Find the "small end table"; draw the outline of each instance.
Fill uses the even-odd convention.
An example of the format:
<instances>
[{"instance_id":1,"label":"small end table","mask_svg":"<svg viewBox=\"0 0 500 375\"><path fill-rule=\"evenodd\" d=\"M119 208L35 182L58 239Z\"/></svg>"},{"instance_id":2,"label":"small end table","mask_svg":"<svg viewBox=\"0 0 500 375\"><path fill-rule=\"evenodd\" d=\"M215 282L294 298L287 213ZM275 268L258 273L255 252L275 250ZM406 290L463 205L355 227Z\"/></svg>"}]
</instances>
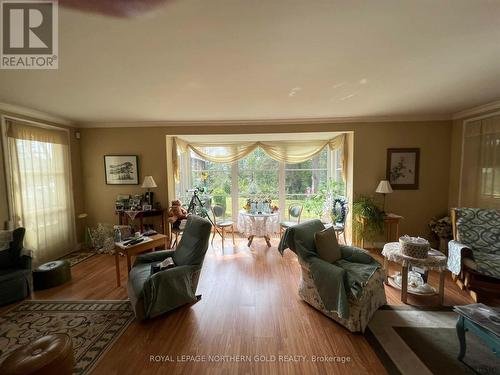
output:
<instances>
[{"instance_id":1,"label":"small end table","mask_svg":"<svg viewBox=\"0 0 500 375\"><path fill-rule=\"evenodd\" d=\"M413 266L423 268L427 271L430 270L435 270L440 273L439 284L439 304L443 306L444 298L445 272L447 265L447 259L446 255L435 249L431 249L427 258L421 259L407 256L401 253L399 242L391 242L386 244L383 249L382 254L384 257L384 269L386 273L386 285L388 282L388 262L391 261L401 264L402 268L401 274L402 278L401 293L401 301L406 304L407 303L408 285L408 267Z\"/></svg>"},{"instance_id":2,"label":"small end table","mask_svg":"<svg viewBox=\"0 0 500 375\"><path fill-rule=\"evenodd\" d=\"M135 256L144 252L165 249L166 244L167 236L160 234L155 234L157 235L150 236L149 239L136 245L130 246L124 246L120 243L115 243L115 263L117 283L118 288L121 284L120 281L119 252L123 253L126 257L127 265L128 272L130 272L132 266L131 263L131 256Z\"/></svg>"}]
</instances>

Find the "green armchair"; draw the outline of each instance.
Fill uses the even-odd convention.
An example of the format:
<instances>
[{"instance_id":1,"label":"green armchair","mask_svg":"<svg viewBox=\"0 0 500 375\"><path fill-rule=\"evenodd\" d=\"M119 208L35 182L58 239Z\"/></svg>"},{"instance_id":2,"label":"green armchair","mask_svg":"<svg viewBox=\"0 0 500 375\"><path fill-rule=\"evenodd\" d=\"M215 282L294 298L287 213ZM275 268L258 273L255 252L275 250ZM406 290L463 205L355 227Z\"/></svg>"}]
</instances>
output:
<instances>
[{"instance_id":1,"label":"green armchair","mask_svg":"<svg viewBox=\"0 0 500 375\"><path fill-rule=\"evenodd\" d=\"M12 239L8 249L0 251L0 306L6 305L26 298L31 294L32 288L32 257L23 253L23 242L25 234L25 228L20 227L14 230L12 234Z\"/></svg>"},{"instance_id":2,"label":"green armchair","mask_svg":"<svg viewBox=\"0 0 500 375\"><path fill-rule=\"evenodd\" d=\"M302 273L298 293L305 302L353 332L364 332L371 318L378 308L386 303L386 298L384 286L385 274L379 263L372 258L366 251L350 246L339 245L342 258L330 264L318 256L313 235L326 227L318 220L310 220L287 229L279 245L279 251L283 254L284 250L288 248L297 254Z\"/></svg>"},{"instance_id":3,"label":"green armchair","mask_svg":"<svg viewBox=\"0 0 500 375\"><path fill-rule=\"evenodd\" d=\"M197 301L196 290L204 258L209 245L209 240L211 232L211 224L208 220L191 214L188 219L183 235L176 250L158 251L138 256L129 275L127 290L136 318L140 320L152 318L162 314L185 304ZM176 267L151 274L151 266L162 261L168 257L172 257Z\"/></svg>"}]
</instances>

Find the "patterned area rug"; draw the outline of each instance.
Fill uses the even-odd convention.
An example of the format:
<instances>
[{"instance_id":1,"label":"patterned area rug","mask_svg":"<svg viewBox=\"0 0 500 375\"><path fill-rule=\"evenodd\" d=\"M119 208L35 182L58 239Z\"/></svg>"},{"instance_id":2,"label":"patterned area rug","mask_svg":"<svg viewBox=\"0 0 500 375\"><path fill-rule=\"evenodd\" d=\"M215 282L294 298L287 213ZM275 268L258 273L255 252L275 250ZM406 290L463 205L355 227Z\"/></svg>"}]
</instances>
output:
<instances>
[{"instance_id":1,"label":"patterned area rug","mask_svg":"<svg viewBox=\"0 0 500 375\"><path fill-rule=\"evenodd\" d=\"M65 333L72 337L75 360L74 374L88 374L103 355L122 334L134 318L129 301L25 301L0 316L0 364L9 353L15 349L30 342L35 338L52 333Z\"/></svg>"},{"instance_id":2,"label":"patterned area rug","mask_svg":"<svg viewBox=\"0 0 500 375\"><path fill-rule=\"evenodd\" d=\"M72 267L81 262L97 254L96 253L96 252L92 250L84 250L80 251L76 251L66 255L60 258L60 260L65 260L69 261L71 267Z\"/></svg>"},{"instance_id":3,"label":"patterned area rug","mask_svg":"<svg viewBox=\"0 0 500 375\"><path fill-rule=\"evenodd\" d=\"M369 325L365 336L383 364L389 374L419 375L442 374L495 374L500 368L500 359L496 358L494 353L473 333L467 332L466 337L467 349L463 361L458 361L459 344L456 331L457 314L450 309L423 308L414 308L407 306L387 306L377 311Z\"/></svg>"}]
</instances>

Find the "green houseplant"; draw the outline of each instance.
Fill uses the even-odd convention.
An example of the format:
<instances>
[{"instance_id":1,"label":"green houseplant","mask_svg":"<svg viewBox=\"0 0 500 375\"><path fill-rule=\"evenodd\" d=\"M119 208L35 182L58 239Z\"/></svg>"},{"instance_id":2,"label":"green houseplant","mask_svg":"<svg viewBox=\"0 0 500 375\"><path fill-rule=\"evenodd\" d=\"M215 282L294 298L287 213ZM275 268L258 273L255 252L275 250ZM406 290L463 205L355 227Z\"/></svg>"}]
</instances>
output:
<instances>
[{"instance_id":1,"label":"green houseplant","mask_svg":"<svg viewBox=\"0 0 500 375\"><path fill-rule=\"evenodd\" d=\"M379 234L383 233L384 227L384 213L377 205L372 197L365 196L361 195L354 200L353 205L353 230L355 238L370 241L374 240ZM358 219L363 217L364 224Z\"/></svg>"}]
</instances>

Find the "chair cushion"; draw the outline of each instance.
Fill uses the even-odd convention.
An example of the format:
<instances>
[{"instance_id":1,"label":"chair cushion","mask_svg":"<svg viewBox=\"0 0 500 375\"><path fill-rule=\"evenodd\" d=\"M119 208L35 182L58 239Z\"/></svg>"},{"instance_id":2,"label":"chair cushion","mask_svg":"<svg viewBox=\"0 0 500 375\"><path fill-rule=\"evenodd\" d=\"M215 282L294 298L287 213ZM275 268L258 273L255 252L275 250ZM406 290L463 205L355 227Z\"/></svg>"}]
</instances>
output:
<instances>
[{"instance_id":1,"label":"chair cushion","mask_svg":"<svg viewBox=\"0 0 500 375\"><path fill-rule=\"evenodd\" d=\"M302 210L302 206L298 206L297 204L297 206L293 206L289 208L289 212L290 216L295 217L301 216L300 215Z\"/></svg>"},{"instance_id":2,"label":"chair cushion","mask_svg":"<svg viewBox=\"0 0 500 375\"><path fill-rule=\"evenodd\" d=\"M280 226L287 228L293 226L293 225L297 225L297 222L289 221L283 221L285 222L280 222Z\"/></svg>"},{"instance_id":3,"label":"chair cushion","mask_svg":"<svg viewBox=\"0 0 500 375\"><path fill-rule=\"evenodd\" d=\"M341 252L337 240L335 233L335 228L331 227L318 232L316 232L314 236L314 240L317 252L320 258L329 263L333 263L341 258Z\"/></svg>"},{"instance_id":4,"label":"chair cushion","mask_svg":"<svg viewBox=\"0 0 500 375\"><path fill-rule=\"evenodd\" d=\"M233 221L229 220L225 220L223 221L219 221L216 223L218 227L219 226L229 226L233 225Z\"/></svg>"}]
</instances>

